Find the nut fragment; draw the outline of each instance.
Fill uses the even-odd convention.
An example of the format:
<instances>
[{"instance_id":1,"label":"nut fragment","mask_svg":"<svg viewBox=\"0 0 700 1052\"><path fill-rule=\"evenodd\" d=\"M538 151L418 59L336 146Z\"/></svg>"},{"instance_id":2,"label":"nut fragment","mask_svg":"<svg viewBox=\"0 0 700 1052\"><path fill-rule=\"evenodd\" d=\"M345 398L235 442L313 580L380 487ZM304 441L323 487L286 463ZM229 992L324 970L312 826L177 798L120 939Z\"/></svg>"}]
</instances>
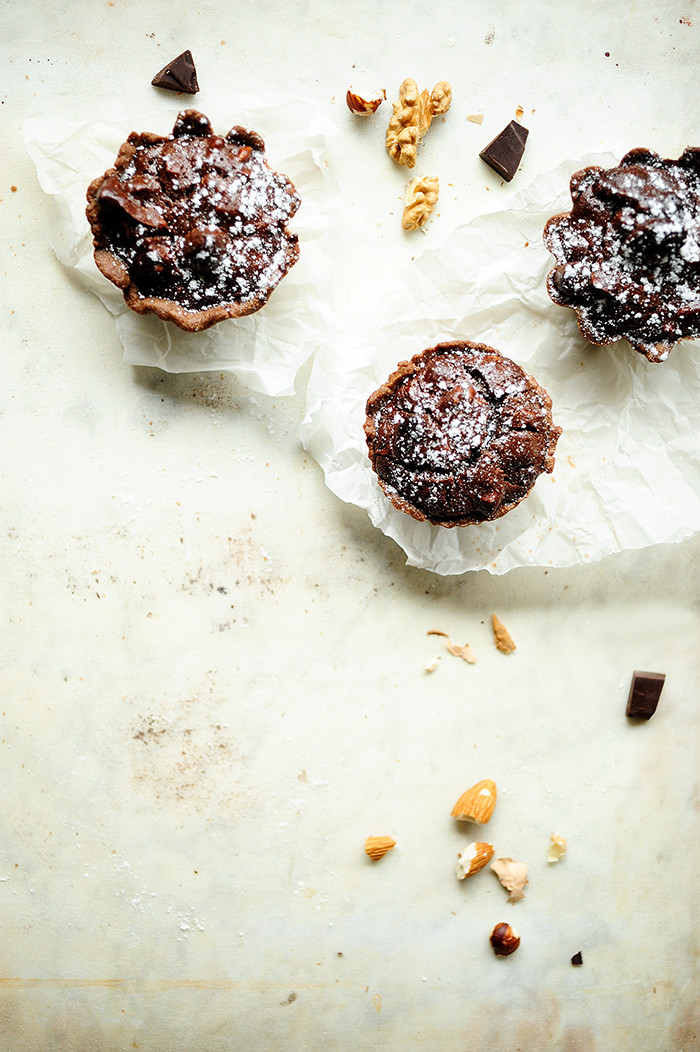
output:
<instances>
[{"instance_id":1,"label":"nut fragment","mask_svg":"<svg viewBox=\"0 0 700 1052\"><path fill-rule=\"evenodd\" d=\"M377 861L383 857L386 853L394 847L396 842L390 837L385 836L381 837L368 837L365 843L365 850L367 854L373 861Z\"/></svg>"},{"instance_id":2,"label":"nut fragment","mask_svg":"<svg viewBox=\"0 0 700 1052\"><path fill-rule=\"evenodd\" d=\"M350 88L346 94L346 103L350 111L357 116L368 116L376 112L378 108L386 98L386 91L383 89L375 94L372 98L367 99L357 94Z\"/></svg>"},{"instance_id":3,"label":"nut fragment","mask_svg":"<svg viewBox=\"0 0 700 1052\"><path fill-rule=\"evenodd\" d=\"M448 640L446 647L451 655L462 658L466 662L470 664L476 664L477 660L469 644L468 643L463 646L457 645Z\"/></svg>"},{"instance_id":4,"label":"nut fragment","mask_svg":"<svg viewBox=\"0 0 700 1052\"><path fill-rule=\"evenodd\" d=\"M555 863L559 861L567 851L567 843L565 838L551 833L551 844L548 850L547 857L547 863Z\"/></svg>"},{"instance_id":5,"label":"nut fragment","mask_svg":"<svg viewBox=\"0 0 700 1052\"><path fill-rule=\"evenodd\" d=\"M390 155L396 162L409 168L414 168L416 161L417 148L427 131L434 116L445 113L449 110L452 99L451 85L444 81L437 82L431 94L426 88L419 94L415 80L408 78L400 85L398 102L393 104L394 113L389 123L386 135L386 148Z\"/></svg>"},{"instance_id":6,"label":"nut fragment","mask_svg":"<svg viewBox=\"0 0 700 1052\"><path fill-rule=\"evenodd\" d=\"M505 627L494 613L492 616L492 622L495 644L497 649L502 652L507 653L514 651L517 647Z\"/></svg>"},{"instance_id":7,"label":"nut fragment","mask_svg":"<svg viewBox=\"0 0 700 1052\"><path fill-rule=\"evenodd\" d=\"M407 186L405 197L405 206L402 219L402 226L404 230L414 230L425 225L438 199L439 187L439 177L425 176L412 180Z\"/></svg>"},{"instance_id":8,"label":"nut fragment","mask_svg":"<svg viewBox=\"0 0 700 1052\"><path fill-rule=\"evenodd\" d=\"M507 901L513 903L524 898L523 887L528 883L527 874L528 867L526 863L517 862L510 858L506 857L497 860L491 864L491 868L495 873L503 887L511 893Z\"/></svg>"},{"instance_id":9,"label":"nut fragment","mask_svg":"<svg viewBox=\"0 0 700 1052\"><path fill-rule=\"evenodd\" d=\"M469 789L458 799L451 812L452 816L462 821L471 821L485 825L490 819L495 807L497 792L495 783L488 778L477 783Z\"/></svg>"},{"instance_id":10,"label":"nut fragment","mask_svg":"<svg viewBox=\"0 0 700 1052\"><path fill-rule=\"evenodd\" d=\"M490 860L493 856L494 850L491 845L481 842L476 842L469 845L459 856L459 860L456 869L457 879L462 880L474 874L483 868Z\"/></svg>"},{"instance_id":11,"label":"nut fragment","mask_svg":"<svg viewBox=\"0 0 700 1052\"><path fill-rule=\"evenodd\" d=\"M509 956L517 950L520 944L520 937L507 923L501 922L494 927L490 937L490 941L495 954L499 956Z\"/></svg>"}]
</instances>

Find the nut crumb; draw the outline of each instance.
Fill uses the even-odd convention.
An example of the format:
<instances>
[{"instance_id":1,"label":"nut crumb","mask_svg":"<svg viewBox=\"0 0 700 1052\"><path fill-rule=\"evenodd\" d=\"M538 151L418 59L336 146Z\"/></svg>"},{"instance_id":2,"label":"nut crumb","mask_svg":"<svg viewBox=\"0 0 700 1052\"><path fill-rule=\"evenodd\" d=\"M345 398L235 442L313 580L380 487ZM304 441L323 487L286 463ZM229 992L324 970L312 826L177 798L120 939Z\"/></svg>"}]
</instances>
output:
<instances>
[{"instance_id":1,"label":"nut crumb","mask_svg":"<svg viewBox=\"0 0 700 1052\"><path fill-rule=\"evenodd\" d=\"M551 844L548 850L547 857L547 863L555 863L559 861L567 851L567 843L565 838L551 833Z\"/></svg>"},{"instance_id":2,"label":"nut crumb","mask_svg":"<svg viewBox=\"0 0 700 1052\"><path fill-rule=\"evenodd\" d=\"M438 659L437 659L431 663L424 666L424 671L427 673L433 673L437 669L438 665Z\"/></svg>"},{"instance_id":3,"label":"nut crumb","mask_svg":"<svg viewBox=\"0 0 700 1052\"><path fill-rule=\"evenodd\" d=\"M493 613L492 621L495 644L497 649L504 653L509 653L516 650L516 646L510 635L500 620Z\"/></svg>"},{"instance_id":4,"label":"nut crumb","mask_svg":"<svg viewBox=\"0 0 700 1052\"><path fill-rule=\"evenodd\" d=\"M426 634L429 635L441 636L442 637L449 638L448 633L438 629L429 629Z\"/></svg>"},{"instance_id":5,"label":"nut crumb","mask_svg":"<svg viewBox=\"0 0 700 1052\"><path fill-rule=\"evenodd\" d=\"M524 110L522 106L518 105L515 112L516 113L516 117L519 121L520 120L524 114Z\"/></svg>"},{"instance_id":6,"label":"nut crumb","mask_svg":"<svg viewBox=\"0 0 700 1052\"><path fill-rule=\"evenodd\" d=\"M467 120L473 123L480 125L482 124L484 118L484 114L472 114L467 116Z\"/></svg>"},{"instance_id":7,"label":"nut crumb","mask_svg":"<svg viewBox=\"0 0 700 1052\"><path fill-rule=\"evenodd\" d=\"M427 221L437 201L439 192L439 178L432 176L425 176L414 179L407 185L405 197L405 206L402 219L402 229L407 230L415 230L423 226Z\"/></svg>"},{"instance_id":8,"label":"nut crumb","mask_svg":"<svg viewBox=\"0 0 700 1052\"><path fill-rule=\"evenodd\" d=\"M12 185L10 189L11 189L11 192L17 192L17 188L18 189L16 185Z\"/></svg>"}]
</instances>

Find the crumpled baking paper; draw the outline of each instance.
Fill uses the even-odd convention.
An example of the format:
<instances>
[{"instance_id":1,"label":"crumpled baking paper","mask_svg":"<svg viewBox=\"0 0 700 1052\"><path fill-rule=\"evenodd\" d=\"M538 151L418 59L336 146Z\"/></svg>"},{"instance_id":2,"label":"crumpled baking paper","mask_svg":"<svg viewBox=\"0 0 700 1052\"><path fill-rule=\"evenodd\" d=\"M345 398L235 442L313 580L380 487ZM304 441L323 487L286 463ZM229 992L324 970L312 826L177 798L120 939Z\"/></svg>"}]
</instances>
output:
<instances>
[{"instance_id":1,"label":"crumpled baking paper","mask_svg":"<svg viewBox=\"0 0 700 1052\"><path fill-rule=\"evenodd\" d=\"M345 501L366 509L372 522L404 549L409 564L449 576L482 567L497 575L519 566L563 567L591 562L618 551L686 539L700 529L700 344L689 341L677 345L666 362L653 365L623 342L596 348L580 336L573 311L552 304L544 281L554 262L541 240L547 218L570 209L569 178L574 171L590 164L615 165L619 158L608 154L563 163L512 198L508 210L489 213L457 228L439 249L428 252L389 279L367 309L344 319L334 341L318 351L311 374L306 415L300 430L305 447L322 466L328 487ZM394 508L382 492L370 467L363 430L366 400L399 363L433 344L459 337L492 345L532 374L552 397L554 421L564 429L557 447L554 474L541 476L529 496L515 509L492 523L449 529L417 521Z\"/></svg>"},{"instance_id":2,"label":"crumpled baking paper","mask_svg":"<svg viewBox=\"0 0 700 1052\"><path fill-rule=\"evenodd\" d=\"M231 370L251 389L272 395L293 394L296 372L327 336L327 328L335 317L332 307L330 233L341 202L336 180L325 164L325 138L338 132L312 101L282 96L233 96L224 104L201 104L216 133L225 134L234 124L252 128L264 137L269 166L291 177L303 201L290 226L300 238L300 257L260 311L242 318L226 320L201 333L188 333L151 315L139 316L126 307L122 293L101 274L94 263L92 237L85 214L88 183L114 165L119 148L133 130L168 134L182 105L163 108L144 117L77 123L51 116L28 118L23 127L27 149L35 164L42 189L53 197L48 238L60 261L73 270L116 317L117 332L124 349L124 360L131 364L157 367L170 372Z\"/></svg>"}]
</instances>

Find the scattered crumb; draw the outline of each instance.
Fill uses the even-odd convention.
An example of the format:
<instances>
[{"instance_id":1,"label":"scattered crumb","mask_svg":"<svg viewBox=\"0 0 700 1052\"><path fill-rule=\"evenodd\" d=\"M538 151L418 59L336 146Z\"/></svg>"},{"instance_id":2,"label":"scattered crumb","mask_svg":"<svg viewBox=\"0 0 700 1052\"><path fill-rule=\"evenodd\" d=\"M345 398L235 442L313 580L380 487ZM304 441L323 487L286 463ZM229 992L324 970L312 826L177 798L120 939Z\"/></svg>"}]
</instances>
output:
<instances>
[{"instance_id":1,"label":"scattered crumb","mask_svg":"<svg viewBox=\"0 0 700 1052\"><path fill-rule=\"evenodd\" d=\"M444 41L446 47L454 47L456 42L454 38L449 38Z\"/></svg>"},{"instance_id":2,"label":"scattered crumb","mask_svg":"<svg viewBox=\"0 0 700 1052\"><path fill-rule=\"evenodd\" d=\"M483 120L483 114L472 114L467 116L467 120L476 124L482 124Z\"/></svg>"},{"instance_id":3,"label":"scattered crumb","mask_svg":"<svg viewBox=\"0 0 700 1052\"><path fill-rule=\"evenodd\" d=\"M504 653L509 653L516 650L516 646L510 635L500 620L493 613L492 618L493 629L495 644L498 650Z\"/></svg>"},{"instance_id":4,"label":"scattered crumb","mask_svg":"<svg viewBox=\"0 0 700 1052\"><path fill-rule=\"evenodd\" d=\"M432 629L427 631L426 635L432 635L441 636L447 638L449 638L447 633L441 630L436 629Z\"/></svg>"},{"instance_id":5,"label":"scattered crumb","mask_svg":"<svg viewBox=\"0 0 700 1052\"><path fill-rule=\"evenodd\" d=\"M446 647L451 655L461 658L466 662L470 664L475 664L477 660L469 644L465 644L463 647L453 644L448 640Z\"/></svg>"},{"instance_id":6,"label":"scattered crumb","mask_svg":"<svg viewBox=\"0 0 700 1052\"><path fill-rule=\"evenodd\" d=\"M580 966L583 964L583 960L581 952L579 950L571 959L571 964L574 966Z\"/></svg>"},{"instance_id":7,"label":"scattered crumb","mask_svg":"<svg viewBox=\"0 0 700 1052\"><path fill-rule=\"evenodd\" d=\"M12 185L11 188L11 192L17 192L17 188L18 189L16 185Z\"/></svg>"},{"instance_id":8,"label":"scattered crumb","mask_svg":"<svg viewBox=\"0 0 700 1052\"><path fill-rule=\"evenodd\" d=\"M551 843L547 855L547 863L555 863L559 861L567 851L567 846L566 839L560 836L551 833Z\"/></svg>"},{"instance_id":9,"label":"scattered crumb","mask_svg":"<svg viewBox=\"0 0 700 1052\"><path fill-rule=\"evenodd\" d=\"M524 898L523 887L529 882L527 878L528 864L514 861L510 858L506 857L497 860L491 864L491 868L495 873L503 887L511 893L507 901L513 903Z\"/></svg>"},{"instance_id":10,"label":"scattered crumb","mask_svg":"<svg viewBox=\"0 0 700 1052\"><path fill-rule=\"evenodd\" d=\"M438 658L430 664L426 664L424 667L424 671L427 673L432 673L437 669L438 665Z\"/></svg>"},{"instance_id":11,"label":"scattered crumb","mask_svg":"<svg viewBox=\"0 0 700 1052\"><path fill-rule=\"evenodd\" d=\"M524 114L524 110L522 106L518 105L515 112L516 113L516 117L519 121L520 120Z\"/></svg>"}]
</instances>

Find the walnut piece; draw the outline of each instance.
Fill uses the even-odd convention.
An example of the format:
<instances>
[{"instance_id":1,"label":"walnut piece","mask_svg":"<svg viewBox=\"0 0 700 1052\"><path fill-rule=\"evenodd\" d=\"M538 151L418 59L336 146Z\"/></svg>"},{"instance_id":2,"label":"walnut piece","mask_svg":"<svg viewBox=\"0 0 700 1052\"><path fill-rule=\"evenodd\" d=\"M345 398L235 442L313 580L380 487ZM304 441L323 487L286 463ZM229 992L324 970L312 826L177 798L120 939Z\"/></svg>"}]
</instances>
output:
<instances>
[{"instance_id":1,"label":"walnut piece","mask_svg":"<svg viewBox=\"0 0 700 1052\"><path fill-rule=\"evenodd\" d=\"M439 177L425 176L412 180L407 186L405 197L405 206L402 221L403 230L414 230L425 225L438 199L439 187Z\"/></svg>"},{"instance_id":2,"label":"walnut piece","mask_svg":"<svg viewBox=\"0 0 700 1052\"><path fill-rule=\"evenodd\" d=\"M525 897L522 889L528 883L527 874L528 867L526 863L517 862L507 856L499 859L492 863L490 868L494 871L503 887L511 893L507 901L513 903Z\"/></svg>"},{"instance_id":3,"label":"walnut piece","mask_svg":"<svg viewBox=\"0 0 700 1052\"><path fill-rule=\"evenodd\" d=\"M386 135L386 148L393 160L409 168L414 168L416 161L417 148L428 129L434 116L448 112L452 99L452 91L450 85L444 81L437 82L431 94L426 88L419 94L416 82L408 77L399 88L399 101L393 104L394 113L389 123Z\"/></svg>"}]
</instances>

